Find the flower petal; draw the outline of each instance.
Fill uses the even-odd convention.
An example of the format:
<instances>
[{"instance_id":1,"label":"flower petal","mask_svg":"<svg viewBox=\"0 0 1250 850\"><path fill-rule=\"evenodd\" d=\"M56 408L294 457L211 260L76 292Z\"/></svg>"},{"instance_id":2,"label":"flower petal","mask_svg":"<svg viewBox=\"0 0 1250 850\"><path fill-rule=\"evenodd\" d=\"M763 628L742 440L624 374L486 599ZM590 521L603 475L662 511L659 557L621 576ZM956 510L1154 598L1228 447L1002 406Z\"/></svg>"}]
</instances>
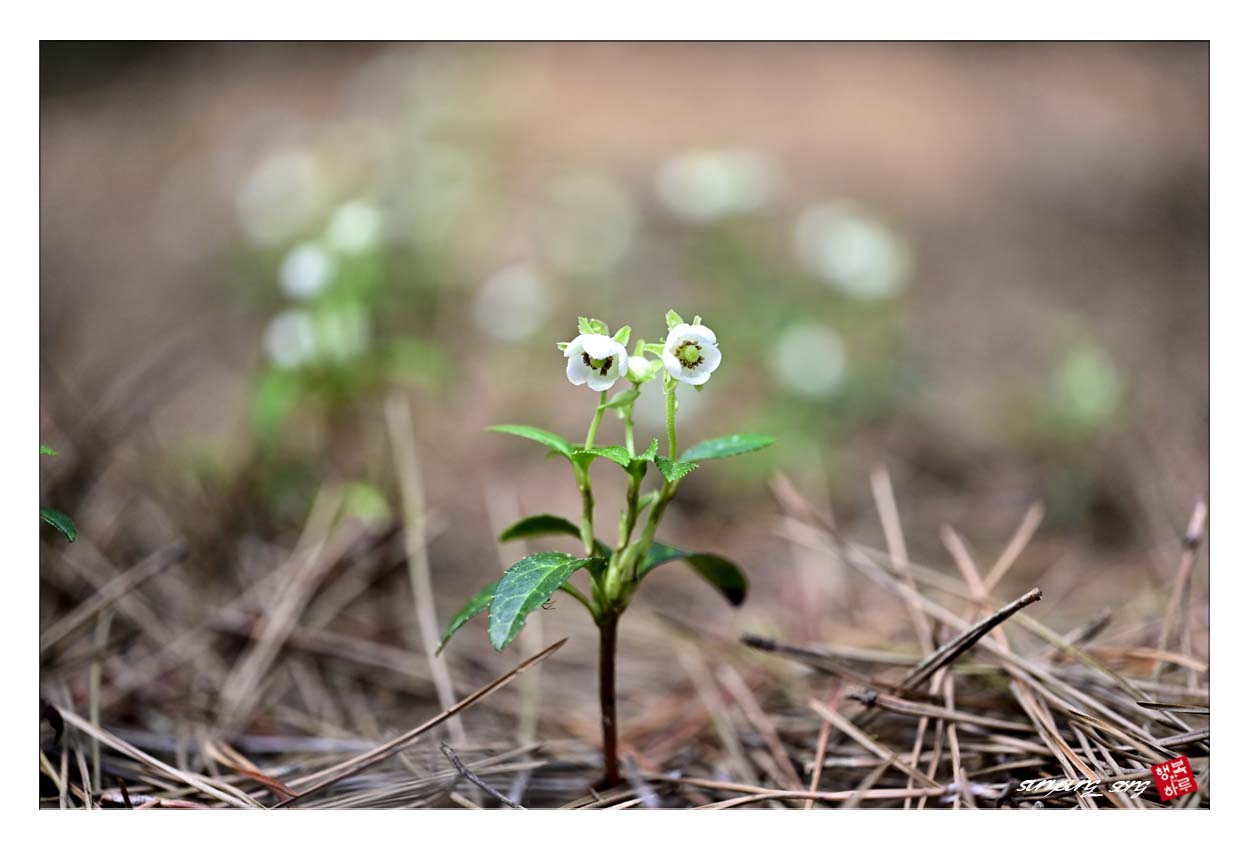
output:
<instances>
[{"instance_id":1,"label":"flower petal","mask_svg":"<svg viewBox=\"0 0 1250 850\"><path fill-rule=\"evenodd\" d=\"M618 378L618 377L611 369L607 375L601 375L598 371L590 370L587 377L588 386L593 390L598 391L603 391L611 388Z\"/></svg>"},{"instance_id":2,"label":"flower petal","mask_svg":"<svg viewBox=\"0 0 1250 850\"><path fill-rule=\"evenodd\" d=\"M583 344L584 350L592 359L599 360L612 356L615 349L624 349L607 335L597 334L584 334L579 337Z\"/></svg>"},{"instance_id":3,"label":"flower petal","mask_svg":"<svg viewBox=\"0 0 1250 850\"><path fill-rule=\"evenodd\" d=\"M718 347L713 344L704 346L701 351L704 361L700 368L710 373L716 370L721 362L722 356Z\"/></svg>"},{"instance_id":4,"label":"flower petal","mask_svg":"<svg viewBox=\"0 0 1250 850\"><path fill-rule=\"evenodd\" d=\"M570 382L577 386L585 384L591 374L591 370L585 363L579 353L579 356L569 358L566 368L566 374Z\"/></svg>"},{"instance_id":5,"label":"flower petal","mask_svg":"<svg viewBox=\"0 0 1250 850\"><path fill-rule=\"evenodd\" d=\"M682 374L682 366L675 354L666 347L662 354L661 358L664 366L671 377L681 380Z\"/></svg>"},{"instance_id":6,"label":"flower petal","mask_svg":"<svg viewBox=\"0 0 1250 850\"><path fill-rule=\"evenodd\" d=\"M706 326L702 325L690 325L686 334L686 339L692 339L704 345L715 345L717 340L714 332Z\"/></svg>"},{"instance_id":7,"label":"flower petal","mask_svg":"<svg viewBox=\"0 0 1250 850\"><path fill-rule=\"evenodd\" d=\"M678 379L692 386L698 386L706 383L711 378L711 370L690 371L685 375Z\"/></svg>"},{"instance_id":8,"label":"flower petal","mask_svg":"<svg viewBox=\"0 0 1250 850\"><path fill-rule=\"evenodd\" d=\"M564 351L565 358L572 358L576 355L580 361L580 356L584 351L584 335L579 335L572 340L567 346Z\"/></svg>"},{"instance_id":9,"label":"flower petal","mask_svg":"<svg viewBox=\"0 0 1250 850\"><path fill-rule=\"evenodd\" d=\"M622 345L618 343L614 343L613 358L613 370L619 377L623 377L627 374L629 357L627 349Z\"/></svg>"},{"instance_id":10,"label":"flower petal","mask_svg":"<svg viewBox=\"0 0 1250 850\"><path fill-rule=\"evenodd\" d=\"M665 350L671 351L675 351L678 346L686 337L691 327L688 323L679 323L670 330L666 339L665 346Z\"/></svg>"}]
</instances>

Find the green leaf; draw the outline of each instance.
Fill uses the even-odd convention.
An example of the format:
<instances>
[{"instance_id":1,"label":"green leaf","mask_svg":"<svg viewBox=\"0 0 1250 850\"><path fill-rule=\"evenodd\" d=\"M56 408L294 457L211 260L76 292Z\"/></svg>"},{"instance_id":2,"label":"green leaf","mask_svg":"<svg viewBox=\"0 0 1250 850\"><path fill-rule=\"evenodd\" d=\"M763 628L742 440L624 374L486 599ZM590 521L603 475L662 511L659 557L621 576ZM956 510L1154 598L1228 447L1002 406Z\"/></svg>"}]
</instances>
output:
<instances>
[{"instance_id":1,"label":"green leaf","mask_svg":"<svg viewBox=\"0 0 1250 850\"><path fill-rule=\"evenodd\" d=\"M593 447L589 449L574 449L572 458L575 462L587 466L596 457L604 457L628 470L631 459L630 453L624 446L606 445Z\"/></svg>"},{"instance_id":2,"label":"green leaf","mask_svg":"<svg viewBox=\"0 0 1250 850\"><path fill-rule=\"evenodd\" d=\"M486 430L509 434L539 442L561 455L571 458L573 451L572 445L562 437L541 429L522 425L505 425L489 426Z\"/></svg>"},{"instance_id":3,"label":"green leaf","mask_svg":"<svg viewBox=\"0 0 1250 850\"><path fill-rule=\"evenodd\" d=\"M671 483L676 482L697 468L697 463L682 461L673 461L669 458L665 456L659 456L654 459L656 464L667 481Z\"/></svg>"},{"instance_id":4,"label":"green leaf","mask_svg":"<svg viewBox=\"0 0 1250 850\"><path fill-rule=\"evenodd\" d=\"M549 514L532 515L518 521L503 531L499 537L500 542L507 542L519 539L542 536L563 534L580 539L580 528L565 518ZM596 553L600 558L606 560L612 552L604 541L597 539L594 542ZM590 564L589 569L597 576L596 564Z\"/></svg>"},{"instance_id":5,"label":"green leaf","mask_svg":"<svg viewBox=\"0 0 1250 850\"><path fill-rule=\"evenodd\" d=\"M580 334L598 334L607 335L608 331L608 327L606 323L594 318L579 317L578 322Z\"/></svg>"},{"instance_id":6,"label":"green leaf","mask_svg":"<svg viewBox=\"0 0 1250 850\"><path fill-rule=\"evenodd\" d=\"M639 390L635 387L629 387L614 394L604 405L605 409L614 408L623 408L634 402L638 398L640 394Z\"/></svg>"},{"instance_id":7,"label":"green leaf","mask_svg":"<svg viewBox=\"0 0 1250 850\"><path fill-rule=\"evenodd\" d=\"M502 542L537 536L563 534L575 537L580 537L580 531L577 525L562 517L550 514L541 514L527 517L517 521L501 532L498 539Z\"/></svg>"},{"instance_id":8,"label":"green leaf","mask_svg":"<svg viewBox=\"0 0 1250 850\"><path fill-rule=\"evenodd\" d=\"M657 458L659 446L658 438L653 438L652 442L647 450L641 454L635 456L635 460L653 461Z\"/></svg>"},{"instance_id":9,"label":"green leaf","mask_svg":"<svg viewBox=\"0 0 1250 850\"><path fill-rule=\"evenodd\" d=\"M587 566L593 559L577 558L572 555L556 552L544 552L526 557L510 567L498 583L493 600L490 605L489 634L492 645L498 650L505 648L516 636L524 625L528 613L545 603L560 586L576 571Z\"/></svg>"},{"instance_id":10,"label":"green leaf","mask_svg":"<svg viewBox=\"0 0 1250 850\"><path fill-rule=\"evenodd\" d=\"M40 516L43 521L51 525L59 531L71 542L75 540L77 535L77 531L75 525L69 516L52 508L40 507Z\"/></svg>"},{"instance_id":11,"label":"green leaf","mask_svg":"<svg viewBox=\"0 0 1250 850\"><path fill-rule=\"evenodd\" d=\"M472 596L466 603L452 618L447 628L441 637L436 650L436 654L440 653L450 638L462 627L474 617L484 612L489 608L494 597L499 580L496 580Z\"/></svg>"},{"instance_id":12,"label":"green leaf","mask_svg":"<svg viewBox=\"0 0 1250 850\"><path fill-rule=\"evenodd\" d=\"M667 328L671 331L676 325L684 323L684 321L680 315L673 310L667 310L666 316Z\"/></svg>"},{"instance_id":13,"label":"green leaf","mask_svg":"<svg viewBox=\"0 0 1250 850\"><path fill-rule=\"evenodd\" d=\"M251 401L250 417L253 430L261 439L270 440L277 436L300 403L305 394L304 380L300 372L274 369L268 372L255 389Z\"/></svg>"},{"instance_id":14,"label":"green leaf","mask_svg":"<svg viewBox=\"0 0 1250 850\"><path fill-rule=\"evenodd\" d=\"M737 565L722 557L711 553L694 553L672 547L655 541L651 546L638 573L639 580L658 566L674 560L683 560L703 578L725 596L731 605L738 606L745 600L749 587L748 579L744 573Z\"/></svg>"},{"instance_id":15,"label":"green leaf","mask_svg":"<svg viewBox=\"0 0 1250 850\"><path fill-rule=\"evenodd\" d=\"M618 329L618 330L612 337L614 341L619 343L624 346L628 344L631 331L630 325L625 325Z\"/></svg>"},{"instance_id":16,"label":"green leaf","mask_svg":"<svg viewBox=\"0 0 1250 850\"><path fill-rule=\"evenodd\" d=\"M58 453L53 449L40 443L40 455L54 456Z\"/></svg>"},{"instance_id":17,"label":"green leaf","mask_svg":"<svg viewBox=\"0 0 1250 850\"><path fill-rule=\"evenodd\" d=\"M699 443L687 449L681 456L681 461L698 461L728 457L760 450L774 443L776 438L767 435L757 434L737 434L715 438Z\"/></svg>"}]
</instances>

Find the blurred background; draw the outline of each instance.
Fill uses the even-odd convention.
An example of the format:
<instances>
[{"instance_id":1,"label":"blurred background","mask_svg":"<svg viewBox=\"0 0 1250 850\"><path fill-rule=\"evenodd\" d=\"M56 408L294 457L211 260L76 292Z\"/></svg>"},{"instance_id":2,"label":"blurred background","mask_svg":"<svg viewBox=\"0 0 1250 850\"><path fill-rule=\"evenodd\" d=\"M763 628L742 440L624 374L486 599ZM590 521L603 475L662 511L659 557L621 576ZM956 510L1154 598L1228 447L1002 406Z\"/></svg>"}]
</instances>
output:
<instances>
[{"instance_id":1,"label":"blurred background","mask_svg":"<svg viewBox=\"0 0 1250 850\"><path fill-rule=\"evenodd\" d=\"M852 584L836 565L778 535L776 492L798 492L850 539L884 547L869 474L888 469L912 558L956 574L938 536L945 523L959 530L981 562L992 563L1034 501L1046 508L1041 528L1004 585L1047 590L1036 615L1062 632L1109 606L1127 612L1125 640L1156 623L1195 499L1206 491L1208 458L1208 53L1206 44L43 44L41 68L41 434L61 454L41 460L42 500L74 516L82 536L69 545L45 530L41 617L52 623L93 585L173 540L187 544L187 558L142 591L170 634L204 619L295 547L318 491L342 483L366 521L394 530L401 506L384 402L399 393L411 406L425 499L431 580L439 624L505 566L493 538L518 516L547 511L576 517L579 502L568 470L528 443L481 430L497 422L528 423L580 439L596 397L566 382L556 342L573 338L578 314L633 326L633 339L662 340L665 310L701 315L718 334L725 361L703 394L685 393L679 421L684 444L739 430L776 434L773 449L700 469L686 481L667 521L669 541L721 551L746 567L754 594L737 610L679 569L650 581L623 627L622 717L627 726L648 696L635 686L645 676L669 676L661 690L689 686L682 668L660 673L669 620L689 620L730 642L746 628L790 639L875 644L909 637L903 609ZM333 632L419 652L407 572L393 554L322 625ZM537 618L548 636L582 634L544 668L569 675L554 723L594 741L593 642L583 611L560 601ZM170 674L158 695L109 703L114 723L153 726L154 712L182 719L211 716L212 668ZM268 690L252 727L286 731L337 710L341 728L360 733L335 686L320 708L315 688L296 674ZM412 699L433 699L426 678L399 695L328 660L314 676L353 685L382 720L419 716ZM461 690L516 663L493 655L475 623L447 650ZM117 625L112 637L123 666L152 652L150 629ZM597 464L600 522L613 522L620 476ZM640 437L664 430L658 381L640 400ZM86 679L48 663L44 686L82 697ZM229 670L246 639L227 630L211 645ZM1205 617L1206 559L1199 566L1194 616ZM619 422L605 422L602 442L619 442Z\"/></svg>"}]
</instances>

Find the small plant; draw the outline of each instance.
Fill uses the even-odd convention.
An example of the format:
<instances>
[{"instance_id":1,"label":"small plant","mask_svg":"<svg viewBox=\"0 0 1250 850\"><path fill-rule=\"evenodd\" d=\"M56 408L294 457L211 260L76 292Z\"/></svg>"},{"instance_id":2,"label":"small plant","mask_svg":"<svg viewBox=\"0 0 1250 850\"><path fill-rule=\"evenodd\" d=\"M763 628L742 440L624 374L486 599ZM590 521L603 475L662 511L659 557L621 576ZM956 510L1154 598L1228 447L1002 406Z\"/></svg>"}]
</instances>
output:
<instances>
[{"instance_id":1,"label":"small plant","mask_svg":"<svg viewBox=\"0 0 1250 850\"><path fill-rule=\"evenodd\" d=\"M581 540L581 554L553 551L532 554L510 567L501 578L475 594L452 619L439 645L440 651L450 637L476 615L489 611L488 633L493 646L500 651L518 635L531 611L545 604L556 591L563 591L587 609L600 631L600 696L604 759L604 787L619 783L615 688L615 655L618 624L643 579L661 564L682 560L736 606L745 599L749 582L739 567L720 555L679 549L656 539L657 530L683 478L697 468L699 462L751 452L770 445L774 438L757 434L735 434L698 443L679 455L676 423L678 386L685 383L700 391L722 361L715 334L696 317L689 325L671 309L667 315L668 336L663 344L636 343L633 357L626 353L631 329L626 325L610 336L607 324L595 319L579 318L579 336L558 346L566 358L566 375L572 383L600 393L584 442L576 444L548 431L524 425L499 425L490 429L535 441L570 463L583 505L580 523L547 513L524 518L501 532L501 541L548 535L567 535ZM619 518L615 546L595 536L590 466L601 457L620 467L626 475L626 505ZM661 376L665 395L668 454L659 454L659 439L654 437L643 451L636 450L633 410L643 384ZM624 423L625 445L596 445L596 436L604 414L613 409ZM653 464L662 476L658 489L642 492L644 477ZM589 576L589 597L569 582L570 578L583 568ZM608 392L622 377L631 385L609 398Z\"/></svg>"},{"instance_id":2,"label":"small plant","mask_svg":"<svg viewBox=\"0 0 1250 850\"><path fill-rule=\"evenodd\" d=\"M41 505L40 510L40 519L57 529L72 543L77 537L77 530L74 523L70 517L61 511ZM55 456L57 452L50 447L40 444L40 456Z\"/></svg>"}]
</instances>

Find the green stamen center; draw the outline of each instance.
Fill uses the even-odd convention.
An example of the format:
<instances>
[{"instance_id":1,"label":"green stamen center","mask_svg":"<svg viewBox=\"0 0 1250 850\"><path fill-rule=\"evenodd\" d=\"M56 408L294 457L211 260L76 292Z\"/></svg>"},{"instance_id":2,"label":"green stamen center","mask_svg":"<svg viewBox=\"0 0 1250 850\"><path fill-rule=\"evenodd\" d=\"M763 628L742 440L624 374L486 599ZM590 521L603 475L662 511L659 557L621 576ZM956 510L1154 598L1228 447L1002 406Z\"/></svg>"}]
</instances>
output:
<instances>
[{"instance_id":1,"label":"green stamen center","mask_svg":"<svg viewBox=\"0 0 1250 850\"><path fill-rule=\"evenodd\" d=\"M600 375L606 377L614 362L614 357L610 356L604 359L593 359L587 353L583 352L582 357L584 364L593 370L598 371Z\"/></svg>"},{"instance_id":2,"label":"green stamen center","mask_svg":"<svg viewBox=\"0 0 1250 850\"><path fill-rule=\"evenodd\" d=\"M695 368L703 362L703 357L701 353L701 347L697 342L689 341L680 346L676 352L676 356L683 365L688 368Z\"/></svg>"}]
</instances>

